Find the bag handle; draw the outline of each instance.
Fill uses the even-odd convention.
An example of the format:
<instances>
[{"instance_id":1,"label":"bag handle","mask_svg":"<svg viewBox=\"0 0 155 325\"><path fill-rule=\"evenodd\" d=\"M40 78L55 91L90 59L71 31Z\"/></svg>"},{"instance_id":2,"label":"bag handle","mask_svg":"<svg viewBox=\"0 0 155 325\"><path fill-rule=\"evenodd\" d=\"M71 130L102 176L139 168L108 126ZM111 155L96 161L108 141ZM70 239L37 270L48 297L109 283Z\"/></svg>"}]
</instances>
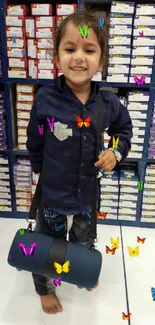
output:
<instances>
[{"instance_id":1,"label":"bag handle","mask_svg":"<svg viewBox=\"0 0 155 325\"><path fill-rule=\"evenodd\" d=\"M94 247L94 242L97 236L97 224L96 213L97 199L98 177L97 179L98 167L96 170L96 175L95 179L94 186L92 201L91 221L90 228L90 233L89 235L90 239L90 243L92 250ZM96 161L98 160L98 156L100 151L101 143L101 134L103 131L103 121L104 117L103 106L103 102L101 94L99 92L96 97L97 109L97 123L96 134L97 132L96 141L96 149L97 147L96 154ZM31 205L28 218L27 219L28 222L31 222L31 220L36 220L37 209L38 209L40 203L41 191L41 175L40 175L36 188L36 189ZM28 229L32 229L31 225ZM102 139L103 141L103 136Z\"/></svg>"}]
</instances>

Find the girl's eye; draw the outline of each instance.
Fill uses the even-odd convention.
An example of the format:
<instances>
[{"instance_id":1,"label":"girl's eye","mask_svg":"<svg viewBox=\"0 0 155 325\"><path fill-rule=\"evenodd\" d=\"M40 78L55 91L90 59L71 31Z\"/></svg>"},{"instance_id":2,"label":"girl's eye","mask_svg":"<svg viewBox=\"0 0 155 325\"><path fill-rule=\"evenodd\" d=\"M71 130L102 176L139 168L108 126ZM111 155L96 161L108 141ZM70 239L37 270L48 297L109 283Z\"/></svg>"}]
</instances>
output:
<instances>
[{"instance_id":1,"label":"girl's eye","mask_svg":"<svg viewBox=\"0 0 155 325\"><path fill-rule=\"evenodd\" d=\"M65 51L70 52L74 51L74 49L70 48L69 49L65 49Z\"/></svg>"},{"instance_id":2,"label":"girl's eye","mask_svg":"<svg viewBox=\"0 0 155 325\"><path fill-rule=\"evenodd\" d=\"M94 53L94 51L92 50L87 50L86 52L90 53Z\"/></svg>"}]
</instances>

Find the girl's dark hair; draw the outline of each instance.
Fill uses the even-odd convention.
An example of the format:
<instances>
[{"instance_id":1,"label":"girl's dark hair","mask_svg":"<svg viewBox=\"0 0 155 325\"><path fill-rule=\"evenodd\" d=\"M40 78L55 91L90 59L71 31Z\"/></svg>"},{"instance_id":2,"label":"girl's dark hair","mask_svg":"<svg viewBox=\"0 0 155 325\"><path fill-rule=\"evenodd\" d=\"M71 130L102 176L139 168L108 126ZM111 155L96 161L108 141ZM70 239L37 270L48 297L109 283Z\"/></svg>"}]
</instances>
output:
<instances>
[{"instance_id":1,"label":"girl's dark hair","mask_svg":"<svg viewBox=\"0 0 155 325\"><path fill-rule=\"evenodd\" d=\"M66 26L69 22L72 22L75 26L79 26L83 27L87 24L89 28L92 28L95 33L97 37L97 39L101 49L101 62L103 62L104 68L107 67L108 59L108 44L109 24L108 17L106 18L104 17L105 20L103 28L99 28L99 16L92 11L83 7L78 11L68 16L64 19L56 29L55 42L55 51L54 56L58 56L60 42L65 32ZM103 15L102 13L102 17L103 19Z\"/></svg>"}]
</instances>

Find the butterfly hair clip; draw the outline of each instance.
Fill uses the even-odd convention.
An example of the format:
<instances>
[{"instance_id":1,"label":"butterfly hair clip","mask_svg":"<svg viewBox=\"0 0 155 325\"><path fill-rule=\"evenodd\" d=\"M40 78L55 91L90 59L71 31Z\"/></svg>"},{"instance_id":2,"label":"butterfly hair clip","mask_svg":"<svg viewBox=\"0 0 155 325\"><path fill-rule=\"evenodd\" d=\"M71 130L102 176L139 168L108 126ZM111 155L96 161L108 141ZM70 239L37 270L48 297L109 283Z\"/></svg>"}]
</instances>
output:
<instances>
[{"instance_id":1,"label":"butterfly hair clip","mask_svg":"<svg viewBox=\"0 0 155 325\"><path fill-rule=\"evenodd\" d=\"M145 82L145 77L146 77L144 73L139 79L137 76L134 76L134 79L136 83L138 86L142 85L143 86Z\"/></svg>"},{"instance_id":2,"label":"butterfly hair clip","mask_svg":"<svg viewBox=\"0 0 155 325\"><path fill-rule=\"evenodd\" d=\"M105 19L100 17L98 18L99 22L99 29L103 29L104 23L105 23Z\"/></svg>"},{"instance_id":3,"label":"butterfly hair clip","mask_svg":"<svg viewBox=\"0 0 155 325\"><path fill-rule=\"evenodd\" d=\"M153 301L155 301L155 288L152 287L151 290Z\"/></svg>"}]
</instances>

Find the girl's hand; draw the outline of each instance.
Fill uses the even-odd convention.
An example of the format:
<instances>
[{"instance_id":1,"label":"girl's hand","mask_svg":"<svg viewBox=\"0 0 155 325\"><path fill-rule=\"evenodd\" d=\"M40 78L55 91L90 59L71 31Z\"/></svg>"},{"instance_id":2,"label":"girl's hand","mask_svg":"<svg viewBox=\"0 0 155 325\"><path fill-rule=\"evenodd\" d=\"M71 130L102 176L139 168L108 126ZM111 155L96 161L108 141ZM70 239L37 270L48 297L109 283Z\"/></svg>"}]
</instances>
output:
<instances>
[{"instance_id":1,"label":"girl's hand","mask_svg":"<svg viewBox=\"0 0 155 325\"><path fill-rule=\"evenodd\" d=\"M99 160L95 163L95 166L100 168L105 171L110 171L116 166L117 162L115 156L115 154L110 150L106 149L105 151L101 153L98 157Z\"/></svg>"}]
</instances>

